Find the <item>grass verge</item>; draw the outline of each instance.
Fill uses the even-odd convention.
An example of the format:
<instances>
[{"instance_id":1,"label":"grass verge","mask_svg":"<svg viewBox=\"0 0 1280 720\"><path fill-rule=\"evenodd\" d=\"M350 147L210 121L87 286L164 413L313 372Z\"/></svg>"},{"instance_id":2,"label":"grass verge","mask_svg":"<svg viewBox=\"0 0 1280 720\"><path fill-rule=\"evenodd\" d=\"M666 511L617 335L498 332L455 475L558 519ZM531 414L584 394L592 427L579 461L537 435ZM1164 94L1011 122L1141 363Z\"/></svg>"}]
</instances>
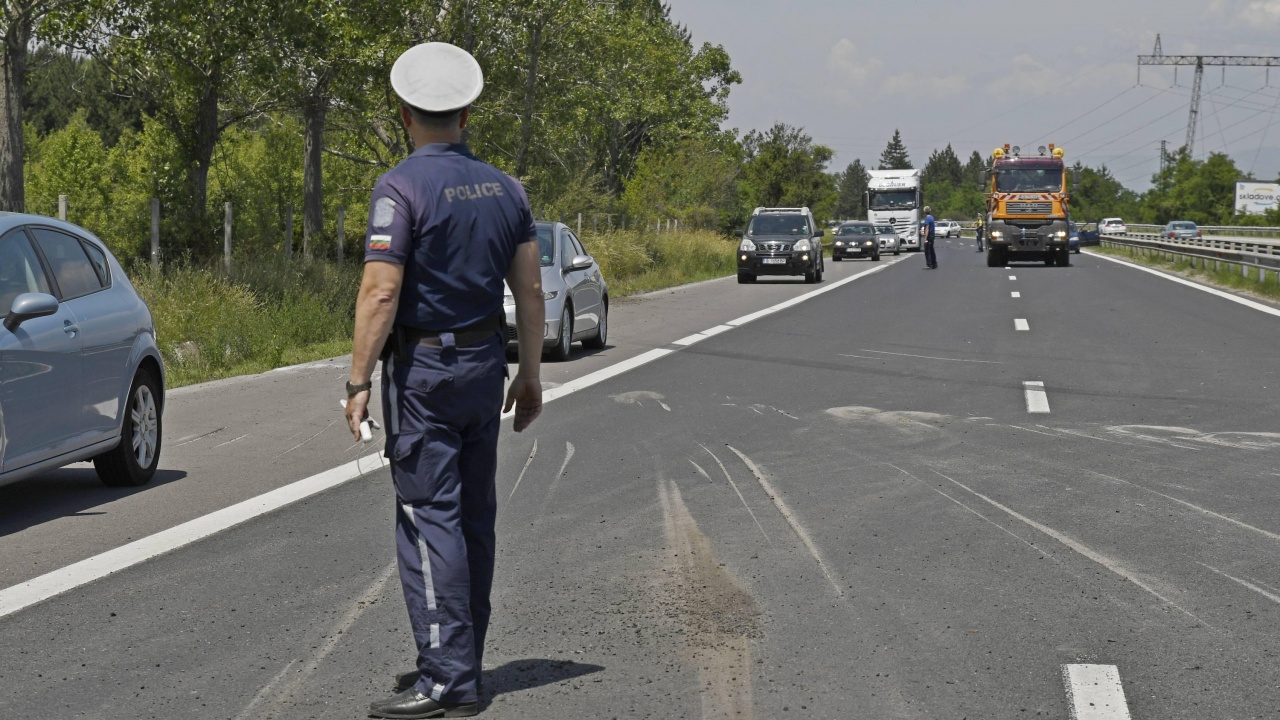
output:
<instances>
[{"instance_id":1,"label":"grass verge","mask_svg":"<svg viewBox=\"0 0 1280 720\"><path fill-rule=\"evenodd\" d=\"M1223 289L1230 290L1274 302L1280 302L1280 282L1275 271L1268 269L1266 281L1259 281L1255 270L1250 277L1244 277L1238 265L1217 270L1195 266L1187 259L1168 260L1160 257L1141 254L1136 249L1098 246L1089 248L1090 251L1127 260L1142 265L1170 272L1189 279L1193 279Z\"/></svg>"},{"instance_id":2,"label":"grass verge","mask_svg":"<svg viewBox=\"0 0 1280 720\"><path fill-rule=\"evenodd\" d=\"M263 372L274 368L349 354L351 347L354 307L361 274L360 263L340 265L324 261L256 259L239 263L228 277L219 267L175 266L160 272L138 268L130 276L154 315L169 388L223 378ZM614 298L735 274L735 241L710 231L637 232L621 231L586 235L582 240L601 266Z\"/></svg>"}]
</instances>

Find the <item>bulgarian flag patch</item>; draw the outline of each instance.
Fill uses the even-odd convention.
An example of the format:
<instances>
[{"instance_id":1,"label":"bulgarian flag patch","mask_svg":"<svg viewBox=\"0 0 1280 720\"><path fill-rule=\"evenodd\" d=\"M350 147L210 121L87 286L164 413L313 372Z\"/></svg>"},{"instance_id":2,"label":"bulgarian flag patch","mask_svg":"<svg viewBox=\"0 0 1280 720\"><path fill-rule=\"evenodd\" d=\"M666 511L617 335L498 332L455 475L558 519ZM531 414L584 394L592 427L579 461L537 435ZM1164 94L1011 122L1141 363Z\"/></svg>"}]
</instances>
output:
<instances>
[{"instance_id":1,"label":"bulgarian flag patch","mask_svg":"<svg viewBox=\"0 0 1280 720\"><path fill-rule=\"evenodd\" d=\"M391 235L371 235L369 238L367 248L370 251L387 251L390 249L391 239Z\"/></svg>"}]
</instances>

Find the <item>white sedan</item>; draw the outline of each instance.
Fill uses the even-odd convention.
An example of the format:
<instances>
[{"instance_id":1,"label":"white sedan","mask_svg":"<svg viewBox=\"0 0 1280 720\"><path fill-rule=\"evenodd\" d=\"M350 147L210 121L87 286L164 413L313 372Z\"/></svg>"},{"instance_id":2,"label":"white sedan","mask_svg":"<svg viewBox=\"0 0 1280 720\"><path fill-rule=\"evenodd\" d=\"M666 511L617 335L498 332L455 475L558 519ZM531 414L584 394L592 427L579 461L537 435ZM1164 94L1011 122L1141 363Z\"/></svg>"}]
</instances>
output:
<instances>
[{"instance_id":1,"label":"white sedan","mask_svg":"<svg viewBox=\"0 0 1280 720\"><path fill-rule=\"evenodd\" d=\"M1115 235L1127 233L1127 227L1121 218L1105 218L1098 223L1100 233L1106 235Z\"/></svg>"},{"instance_id":2,"label":"white sedan","mask_svg":"<svg viewBox=\"0 0 1280 720\"><path fill-rule=\"evenodd\" d=\"M940 220L936 222L935 237L957 238L961 237L961 227L958 222L949 220Z\"/></svg>"}]
</instances>

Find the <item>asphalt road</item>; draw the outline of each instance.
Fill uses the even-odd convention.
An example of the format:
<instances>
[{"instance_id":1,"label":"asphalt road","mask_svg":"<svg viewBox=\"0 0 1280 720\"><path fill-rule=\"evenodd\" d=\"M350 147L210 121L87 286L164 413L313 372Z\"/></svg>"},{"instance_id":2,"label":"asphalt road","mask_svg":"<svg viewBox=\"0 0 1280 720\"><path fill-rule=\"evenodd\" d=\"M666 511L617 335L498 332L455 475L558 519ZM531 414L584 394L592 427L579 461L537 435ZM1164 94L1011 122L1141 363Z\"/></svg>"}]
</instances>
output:
<instances>
[{"instance_id":1,"label":"asphalt road","mask_svg":"<svg viewBox=\"0 0 1280 720\"><path fill-rule=\"evenodd\" d=\"M1073 256L1072 268L987 268L968 240L940 242L940 271L925 271L919 254L880 262L885 269L717 334L675 341L816 289L791 281L745 286L719 280L618 305L611 326L615 348L547 369L544 380L558 385L659 347L672 353L554 401L529 432L503 435L500 468L499 570L486 671L485 716L497 718L1063 718L1105 695L1106 685L1080 681L1079 666L1106 666L1118 677L1132 718L1280 718L1280 328L1280 319L1095 256ZM361 478L0 619L0 718L356 718L410 662L412 649L392 560L392 499L386 471L374 468ZM10 586L366 454L333 425L344 362L337 362L176 392L170 403L161 482L133 493L97 489L88 471L76 468L0 490L0 587ZM870 262L829 263L827 286L872 267Z\"/></svg>"}]
</instances>

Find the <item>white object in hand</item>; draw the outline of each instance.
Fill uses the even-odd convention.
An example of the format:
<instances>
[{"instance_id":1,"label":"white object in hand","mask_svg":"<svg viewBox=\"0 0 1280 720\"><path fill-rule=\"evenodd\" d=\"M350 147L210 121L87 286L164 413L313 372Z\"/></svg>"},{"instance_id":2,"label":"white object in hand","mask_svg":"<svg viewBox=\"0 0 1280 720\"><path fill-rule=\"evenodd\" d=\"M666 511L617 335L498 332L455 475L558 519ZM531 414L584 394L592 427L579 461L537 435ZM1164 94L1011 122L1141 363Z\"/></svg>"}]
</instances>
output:
<instances>
[{"instance_id":1,"label":"white object in hand","mask_svg":"<svg viewBox=\"0 0 1280 720\"><path fill-rule=\"evenodd\" d=\"M380 424L370 416L362 421L359 427L361 440L364 444L371 442L373 438L372 429L381 429ZM340 405L345 409L347 405L347 399L340 399Z\"/></svg>"}]
</instances>

